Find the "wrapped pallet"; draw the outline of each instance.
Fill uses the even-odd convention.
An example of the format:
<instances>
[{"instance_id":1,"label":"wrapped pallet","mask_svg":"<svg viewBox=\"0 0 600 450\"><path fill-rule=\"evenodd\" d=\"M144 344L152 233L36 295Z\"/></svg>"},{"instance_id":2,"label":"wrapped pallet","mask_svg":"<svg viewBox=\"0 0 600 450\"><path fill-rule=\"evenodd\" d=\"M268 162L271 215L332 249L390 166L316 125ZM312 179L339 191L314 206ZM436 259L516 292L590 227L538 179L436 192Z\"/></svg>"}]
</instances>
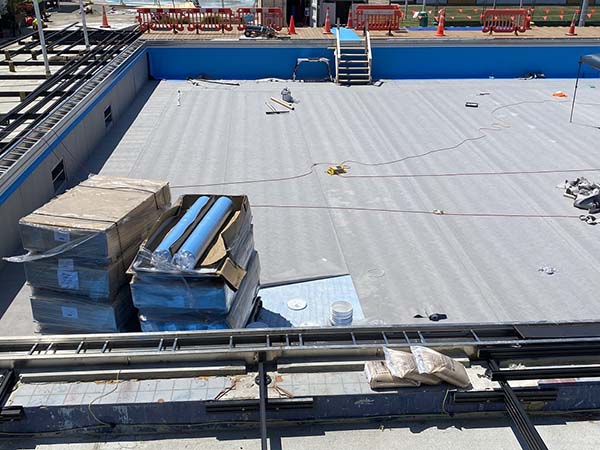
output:
<instances>
[{"instance_id":1,"label":"wrapped pallet","mask_svg":"<svg viewBox=\"0 0 600 450\"><path fill-rule=\"evenodd\" d=\"M246 196L183 195L174 206L163 214L142 246L131 267L132 280L131 287L134 304L139 309L142 331L175 330L187 330L244 327L253 309L259 285L260 265L254 247L251 212Z\"/></svg>"},{"instance_id":2,"label":"wrapped pallet","mask_svg":"<svg viewBox=\"0 0 600 450\"><path fill-rule=\"evenodd\" d=\"M136 331L135 311L132 304L129 291L125 284L110 303L100 303L90 302L89 298L41 289L33 289L31 299L32 314L39 332L47 334L84 333L117 332Z\"/></svg>"},{"instance_id":3,"label":"wrapped pallet","mask_svg":"<svg viewBox=\"0 0 600 450\"><path fill-rule=\"evenodd\" d=\"M139 245L163 210L170 202L170 192L168 183L164 182L108 177L96 175L89 178L20 220L20 225L23 247L32 253L50 256L60 255L64 258L95 260L102 262L117 260L128 248Z\"/></svg>"},{"instance_id":4,"label":"wrapped pallet","mask_svg":"<svg viewBox=\"0 0 600 450\"><path fill-rule=\"evenodd\" d=\"M234 328L244 328L256 307L256 300L259 288L260 264L258 254L253 252L248 268L239 288L235 292L231 308L227 311L212 311L190 312L180 308L160 308L140 309L139 317L142 331L187 331ZM216 286L215 290L222 289ZM209 295L214 296L214 293Z\"/></svg>"},{"instance_id":5,"label":"wrapped pallet","mask_svg":"<svg viewBox=\"0 0 600 450\"><path fill-rule=\"evenodd\" d=\"M136 315L131 300L127 270L152 226L170 204L170 190L167 182L110 177L94 175L20 220L20 228L23 244L28 254L7 259L12 262L24 263L27 279L34 293L31 300L34 317L43 332L102 332L125 331Z\"/></svg>"}]
</instances>

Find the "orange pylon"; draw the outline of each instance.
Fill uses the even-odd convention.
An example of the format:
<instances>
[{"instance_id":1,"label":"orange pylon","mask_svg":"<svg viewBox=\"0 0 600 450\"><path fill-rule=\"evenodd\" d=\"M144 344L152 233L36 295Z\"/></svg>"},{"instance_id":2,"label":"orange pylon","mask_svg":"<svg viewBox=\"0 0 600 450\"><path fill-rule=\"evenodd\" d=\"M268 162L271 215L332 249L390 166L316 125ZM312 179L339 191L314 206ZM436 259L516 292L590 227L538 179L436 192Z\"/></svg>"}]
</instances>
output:
<instances>
[{"instance_id":1,"label":"orange pylon","mask_svg":"<svg viewBox=\"0 0 600 450\"><path fill-rule=\"evenodd\" d=\"M111 28L111 27L108 22L105 6L103 4L102 9L102 23L100 27L101 28Z\"/></svg>"},{"instance_id":2,"label":"orange pylon","mask_svg":"<svg viewBox=\"0 0 600 450\"><path fill-rule=\"evenodd\" d=\"M441 11L438 24L437 30L435 36L440 37L441 37L445 36L444 32L445 22L445 9Z\"/></svg>"},{"instance_id":3,"label":"orange pylon","mask_svg":"<svg viewBox=\"0 0 600 450\"><path fill-rule=\"evenodd\" d=\"M324 34L332 34L331 32L331 28L330 17L329 6L326 10L326 15L324 27Z\"/></svg>"},{"instance_id":4,"label":"orange pylon","mask_svg":"<svg viewBox=\"0 0 600 450\"><path fill-rule=\"evenodd\" d=\"M575 26L576 16L577 14L575 13L571 22L569 30L567 34L569 36L577 36L576 32L575 31Z\"/></svg>"},{"instance_id":5,"label":"orange pylon","mask_svg":"<svg viewBox=\"0 0 600 450\"><path fill-rule=\"evenodd\" d=\"M352 8L350 8L348 15L347 23L346 28L352 29L353 27L353 21L352 12Z\"/></svg>"},{"instance_id":6,"label":"orange pylon","mask_svg":"<svg viewBox=\"0 0 600 450\"><path fill-rule=\"evenodd\" d=\"M290 35L297 34L295 28L295 24L294 17L293 14L290 18L288 30L288 34Z\"/></svg>"}]
</instances>

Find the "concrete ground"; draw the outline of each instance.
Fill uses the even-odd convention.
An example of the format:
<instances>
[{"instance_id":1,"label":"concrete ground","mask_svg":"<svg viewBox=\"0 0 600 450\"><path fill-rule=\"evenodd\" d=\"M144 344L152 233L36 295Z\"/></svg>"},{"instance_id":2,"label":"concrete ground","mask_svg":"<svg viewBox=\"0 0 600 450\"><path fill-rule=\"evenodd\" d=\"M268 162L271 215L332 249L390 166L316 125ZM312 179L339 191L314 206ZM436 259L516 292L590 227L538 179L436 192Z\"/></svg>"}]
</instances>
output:
<instances>
[{"instance_id":1,"label":"concrete ground","mask_svg":"<svg viewBox=\"0 0 600 450\"><path fill-rule=\"evenodd\" d=\"M518 450L522 449L506 420L459 419L452 421L384 422L382 427L366 424L315 426L300 425L288 428L270 429L270 450L328 450L332 449L349 450L362 450L366 448L392 450L409 448L414 450L429 449L460 450L469 449L503 450ZM113 436L102 439L88 438L81 434L70 437L47 437L15 439L0 441L0 450L98 450L156 450L165 448L201 450L257 450L261 448L257 429L244 432L230 431L213 433L209 435L186 434L157 436ZM560 449L595 450L600 439L600 428L597 421L563 422L552 419L536 420L537 429L549 448Z\"/></svg>"}]
</instances>

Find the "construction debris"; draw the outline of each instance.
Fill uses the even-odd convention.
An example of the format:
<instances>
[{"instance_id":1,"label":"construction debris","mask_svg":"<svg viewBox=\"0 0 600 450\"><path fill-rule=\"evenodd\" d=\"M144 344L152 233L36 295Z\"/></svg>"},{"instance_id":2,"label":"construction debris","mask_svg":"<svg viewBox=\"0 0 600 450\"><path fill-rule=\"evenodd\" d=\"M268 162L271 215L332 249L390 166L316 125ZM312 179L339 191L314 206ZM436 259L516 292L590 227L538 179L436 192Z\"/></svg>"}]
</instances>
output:
<instances>
[{"instance_id":1,"label":"construction debris","mask_svg":"<svg viewBox=\"0 0 600 450\"><path fill-rule=\"evenodd\" d=\"M293 98L290 90L286 87L281 91L282 100L291 104L292 103L294 103L294 98Z\"/></svg>"},{"instance_id":2,"label":"construction debris","mask_svg":"<svg viewBox=\"0 0 600 450\"><path fill-rule=\"evenodd\" d=\"M294 110L295 108L293 104L277 98L275 97L271 97L270 100L275 102L291 110Z\"/></svg>"},{"instance_id":3,"label":"construction debris","mask_svg":"<svg viewBox=\"0 0 600 450\"><path fill-rule=\"evenodd\" d=\"M273 105L268 102L265 102L265 105L271 110L264 112L268 115L275 114L281 114L288 113L291 111L287 110L277 110Z\"/></svg>"},{"instance_id":4,"label":"construction debris","mask_svg":"<svg viewBox=\"0 0 600 450\"><path fill-rule=\"evenodd\" d=\"M584 177L580 177L573 181L566 180L562 187L565 189L564 196L570 198L574 199L573 206L579 209L586 210L591 214L596 214L600 212L600 184L590 181Z\"/></svg>"}]
</instances>

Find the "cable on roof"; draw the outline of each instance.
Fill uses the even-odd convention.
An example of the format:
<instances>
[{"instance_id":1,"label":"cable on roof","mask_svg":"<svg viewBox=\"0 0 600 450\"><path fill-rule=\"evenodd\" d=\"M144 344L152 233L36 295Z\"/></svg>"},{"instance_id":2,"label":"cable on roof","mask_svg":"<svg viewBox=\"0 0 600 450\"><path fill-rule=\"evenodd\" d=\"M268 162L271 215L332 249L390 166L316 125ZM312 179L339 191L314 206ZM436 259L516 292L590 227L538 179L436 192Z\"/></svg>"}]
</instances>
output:
<instances>
[{"instance_id":1,"label":"cable on roof","mask_svg":"<svg viewBox=\"0 0 600 450\"><path fill-rule=\"evenodd\" d=\"M183 188L192 188L225 186L245 184L251 184L287 181L300 179L309 176L314 172L316 167L323 166L344 165L350 163L365 166L375 167L395 164L414 159L419 159L437 153L456 149L468 142L481 140L489 135L484 131L501 131L505 129L511 128L511 125L500 120L492 123L488 126L480 127L477 130L483 133L479 136L465 138L456 144L449 146L433 149L420 154L405 156L397 159L379 162L367 162L349 159L345 160L340 163L334 162L315 162L305 171L298 174L285 177L266 178L251 180L241 180L213 183L190 184L180 185L171 185L172 189ZM550 100L526 100L499 106L491 110L492 115L503 109L526 104L542 104L547 102L556 103L570 103L567 101L559 101L552 99ZM376 178L393 177L389 175L355 176L341 175L341 178L364 178L369 177ZM397 177L419 177L420 175L401 174ZM579 169L569 169L565 171L555 171L559 173L574 171L579 171ZM594 171L598 170L596 167L588 171ZM458 176L461 175L457 173L450 176ZM549 171L544 173L554 173Z\"/></svg>"}]
</instances>

